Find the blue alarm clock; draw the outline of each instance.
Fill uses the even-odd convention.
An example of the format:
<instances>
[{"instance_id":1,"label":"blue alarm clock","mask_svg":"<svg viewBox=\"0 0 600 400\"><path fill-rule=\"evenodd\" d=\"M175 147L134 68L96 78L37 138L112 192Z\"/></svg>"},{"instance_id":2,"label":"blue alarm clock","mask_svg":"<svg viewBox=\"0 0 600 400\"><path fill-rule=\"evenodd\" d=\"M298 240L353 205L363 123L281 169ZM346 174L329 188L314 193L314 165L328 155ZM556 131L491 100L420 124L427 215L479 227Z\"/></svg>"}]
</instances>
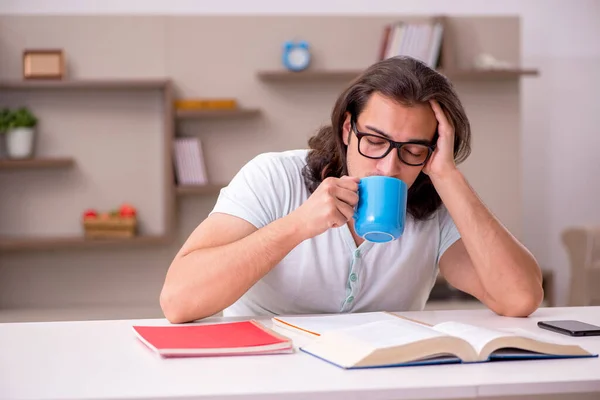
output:
<instances>
[{"instance_id":1,"label":"blue alarm clock","mask_svg":"<svg viewBox=\"0 0 600 400\"><path fill-rule=\"evenodd\" d=\"M282 58L283 65L288 69L292 71L301 71L305 69L309 66L311 60L311 56L309 48L309 44L305 41L288 41L284 43Z\"/></svg>"}]
</instances>

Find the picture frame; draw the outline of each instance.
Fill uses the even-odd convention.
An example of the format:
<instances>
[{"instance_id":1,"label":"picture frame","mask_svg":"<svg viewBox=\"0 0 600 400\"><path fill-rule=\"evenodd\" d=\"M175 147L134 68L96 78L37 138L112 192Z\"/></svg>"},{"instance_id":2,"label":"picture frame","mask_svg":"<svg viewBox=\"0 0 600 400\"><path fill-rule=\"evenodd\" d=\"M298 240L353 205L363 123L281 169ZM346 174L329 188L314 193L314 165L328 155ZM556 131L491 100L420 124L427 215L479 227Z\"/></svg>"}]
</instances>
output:
<instances>
[{"instance_id":1,"label":"picture frame","mask_svg":"<svg viewBox=\"0 0 600 400\"><path fill-rule=\"evenodd\" d=\"M63 79L65 74L65 59L63 49L28 49L23 52L23 79Z\"/></svg>"}]
</instances>

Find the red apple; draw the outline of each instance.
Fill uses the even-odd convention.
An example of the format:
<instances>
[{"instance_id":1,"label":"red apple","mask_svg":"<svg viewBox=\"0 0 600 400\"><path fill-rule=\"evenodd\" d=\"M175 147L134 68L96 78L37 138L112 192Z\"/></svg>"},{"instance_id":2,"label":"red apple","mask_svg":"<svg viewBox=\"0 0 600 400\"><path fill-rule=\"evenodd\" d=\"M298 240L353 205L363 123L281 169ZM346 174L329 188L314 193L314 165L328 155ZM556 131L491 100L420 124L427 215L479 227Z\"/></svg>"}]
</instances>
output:
<instances>
[{"instance_id":1,"label":"red apple","mask_svg":"<svg viewBox=\"0 0 600 400\"><path fill-rule=\"evenodd\" d=\"M131 217L135 217L137 213L137 212L136 208L126 203L120 206L119 210L120 216L126 218Z\"/></svg>"},{"instance_id":2,"label":"red apple","mask_svg":"<svg viewBox=\"0 0 600 400\"><path fill-rule=\"evenodd\" d=\"M94 209L86 209L83 215L84 219L94 219L98 217L98 212Z\"/></svg>"}]
</instances>

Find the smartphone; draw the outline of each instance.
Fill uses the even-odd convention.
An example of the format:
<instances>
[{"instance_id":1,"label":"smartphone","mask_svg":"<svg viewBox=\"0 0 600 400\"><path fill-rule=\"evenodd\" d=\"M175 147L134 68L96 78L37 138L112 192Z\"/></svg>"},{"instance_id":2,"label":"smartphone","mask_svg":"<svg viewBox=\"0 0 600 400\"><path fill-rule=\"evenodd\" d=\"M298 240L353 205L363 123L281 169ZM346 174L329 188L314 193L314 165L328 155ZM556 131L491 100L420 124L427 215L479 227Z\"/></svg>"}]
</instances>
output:
<instances>
[{"instance_id":1,"label":"smartphone","mask_svg":"<svg viewBox=\"0 0 600 400\"><path fill-rule=\"evenodd\" d=\"M554 321L539 321L537 324L540 328L571 336L600 336L600 326L597 326L579 321L573 320L558 320Z\"/></svg>"}]
</instances>

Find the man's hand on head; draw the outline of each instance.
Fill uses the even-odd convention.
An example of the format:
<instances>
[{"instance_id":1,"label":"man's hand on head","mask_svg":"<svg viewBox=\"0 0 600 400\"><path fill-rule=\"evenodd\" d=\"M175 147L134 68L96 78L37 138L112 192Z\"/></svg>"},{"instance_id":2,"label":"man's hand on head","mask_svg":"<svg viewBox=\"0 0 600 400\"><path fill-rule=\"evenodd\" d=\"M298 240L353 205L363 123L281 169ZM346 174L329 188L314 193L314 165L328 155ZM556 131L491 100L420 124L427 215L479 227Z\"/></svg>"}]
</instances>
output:
<instances>
[{"instance_id":1,"label":"man's hand on head","mask_svg":"<svg viewBox=\"0 0 600 400\"><path fill-rule=\"evenodd\" d=\"M430 176L431 180L441 179L446 175L453 172L456 168L454 157L454 148L455 130L450 120L439 104L436 100L430 100L430 104L438 122L438 137L436 147L431 157L423 169L424 173Z\"/></svg>"}]
</instances>

